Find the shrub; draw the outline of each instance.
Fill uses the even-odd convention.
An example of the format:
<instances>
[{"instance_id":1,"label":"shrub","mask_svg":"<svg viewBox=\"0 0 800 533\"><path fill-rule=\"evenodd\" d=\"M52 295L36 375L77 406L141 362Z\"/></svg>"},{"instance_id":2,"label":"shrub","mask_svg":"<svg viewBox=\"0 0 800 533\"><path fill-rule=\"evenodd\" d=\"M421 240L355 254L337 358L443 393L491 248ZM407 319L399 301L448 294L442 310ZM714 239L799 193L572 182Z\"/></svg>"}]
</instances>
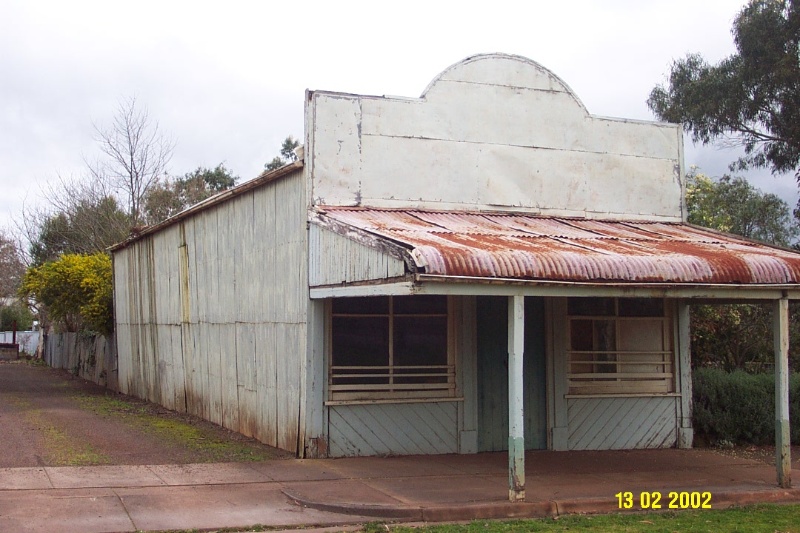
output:
<instances>
[{"instance_id":1,"label":"shrub","mask_svg":"<svg viewBox=\"0 0 800 533\"><path fill-rule=\"evenodd\" d=\"M0 331L11 331L13 327L13 322L17 322L16 326L18 331L30 330L33 322L33 316L29 308L20 302L15 302L7 306L0 305Z\"/></svg>"},{"instance_id":2,"label":"shrub","mask_svg":"<svg viewBox=\"0 0 800 533\"><path fill-rule=\"evenodd\" d=\"M113 331L112 293L112 269L110 257L103 252L90 255L66 254L55 261L45 263L40 266L29 268L25 274L20 292L21 296L31 299L46 306L53 319L65 323L67 331L76 331L81 327L106 335Z\"/></svg>"},{"instance_id":3,"label":"shrub","mask_svg":"<svg viewBox=\"0 0 800 533\"><path fill-rule=\"evenodd\" d=\"M695 432L699 440L704 440L711 444L729 442L737 444L774 444L775 428L774 374L750 374L739 370L729 373L719 369L701 368L693 371L693 421ZM800 374L793 374L790 378L790 413L791 439L793 444L800 444Z\"/></svg>"}]
</instances>

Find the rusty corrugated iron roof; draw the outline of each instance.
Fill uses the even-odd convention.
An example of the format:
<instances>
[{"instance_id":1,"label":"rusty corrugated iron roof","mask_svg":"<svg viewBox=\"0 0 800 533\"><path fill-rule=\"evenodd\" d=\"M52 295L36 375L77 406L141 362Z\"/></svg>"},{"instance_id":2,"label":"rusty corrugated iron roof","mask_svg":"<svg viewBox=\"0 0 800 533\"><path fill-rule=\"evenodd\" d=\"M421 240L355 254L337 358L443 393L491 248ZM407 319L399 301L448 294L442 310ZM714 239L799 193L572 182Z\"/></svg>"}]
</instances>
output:
<instances>
[{"instance_id":1,"label":"rusty corrugated iron roof","mask_svg":"<svg viewBox=\"0 0 800 533\"><path fill-rule=\"evenodd\" d=\"M438 212L408 209L398 210L352 207L319 207L319 217L353 227L398 244L409 251L420 271L430 275L577 282L624 282L747 284L800 284L800 253L757 243L746 239L687 224L663 222L594 220L499 212Z\"/></svg>"}]
</instances>

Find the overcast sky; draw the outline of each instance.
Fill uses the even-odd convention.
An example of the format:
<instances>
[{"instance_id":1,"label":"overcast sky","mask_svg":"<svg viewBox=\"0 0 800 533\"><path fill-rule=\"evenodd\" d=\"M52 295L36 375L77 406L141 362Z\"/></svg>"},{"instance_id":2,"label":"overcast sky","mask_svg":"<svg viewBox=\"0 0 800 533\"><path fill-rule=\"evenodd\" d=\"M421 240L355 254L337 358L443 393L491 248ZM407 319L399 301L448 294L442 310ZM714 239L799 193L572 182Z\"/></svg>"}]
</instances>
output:
<instances>
[{"instance_id":1,"label":"overcast sky","mask_svg":"<svg viewBox=\"0 0 800 533\"><path fill-rule=\"evenodd\" d=\"M255 177L276 153L285 135L302 136L304 90L315 89L378 95L419 96L431 80L448 66L474 53L503 52L530 57L563 78L594 115L644 119L654 118L644 103L653 86L664 81L671 61L697 51L713 62L733 53L730 24L745 2L732 0L624 0L544 2L467 1L335 2L276 2L73 1L0 0L0 227L7 227L25 203L36 204L42 186L59 175L78 177L84 174L84 159L97 157L93 125L109 123L120 99L135 96L176 143L169 173L179 176L199 166L213 167L222 162L243 180ZM686 163L717 177L736 155L712 148L696 149L687 140ZM774 178L762 171L748 175L758 187L777 193L794 205L797 188L791 175Z\"/></svg>"}]
</instances>

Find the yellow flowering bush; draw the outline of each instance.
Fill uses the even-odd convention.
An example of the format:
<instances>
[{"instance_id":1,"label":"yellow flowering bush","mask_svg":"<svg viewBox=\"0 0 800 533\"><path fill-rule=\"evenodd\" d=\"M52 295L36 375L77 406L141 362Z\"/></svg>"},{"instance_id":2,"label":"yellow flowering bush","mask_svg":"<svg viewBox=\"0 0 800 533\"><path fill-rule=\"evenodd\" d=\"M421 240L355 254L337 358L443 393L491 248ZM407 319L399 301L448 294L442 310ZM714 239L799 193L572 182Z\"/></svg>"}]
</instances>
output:
<instances>
[{"instance_id":1,"label":"yellow flowering bush","mask_svg":"<svg viewBox=\"0 0 800 533\"><path fill-rule=\"evenodd\" d=\"M112 290L112 269L110 256L102 252L89 255L75 254L63 254L58 260L45 263L38 267L31 267L26 271L20 290L21 296L32 299L46 306L53 320L61 322L68 332L83 329L107 335L113 331Z\"/></svg>"}]
</instances>

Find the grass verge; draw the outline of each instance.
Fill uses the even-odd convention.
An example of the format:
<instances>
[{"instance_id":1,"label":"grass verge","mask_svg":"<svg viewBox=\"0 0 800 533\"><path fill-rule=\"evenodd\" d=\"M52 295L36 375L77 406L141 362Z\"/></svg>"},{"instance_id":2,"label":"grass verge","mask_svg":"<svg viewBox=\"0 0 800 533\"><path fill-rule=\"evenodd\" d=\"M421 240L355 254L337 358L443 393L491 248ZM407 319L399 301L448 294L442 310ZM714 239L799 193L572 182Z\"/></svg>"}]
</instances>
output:
<instances>
[{"instance_id":1,"label":"grass verge","mask_svg":"<svg viewBox=\"0 0 800 533\"><path fill-rule=\"evenodd\" d=\"M252 462L274 459L281 456L279 451L205 421L198 420L188 415L180 414L140 400L123 398L112 393L98 394L77 393L74 398L82 408L101 416L111 417L137 428L155 435L164 440L191 451L194 457L194 462Z\"/></svg>"},{"instance_id":2,"label":"grass verge","mask_svg":"<svg viewBox=\"0 0 800 533\"><path fill-rule=\"evenodd\" d=\"M18 407L25 409L24 419L31 425L39 429L46 456L43 458L49 466L85 466L110 464L110 459L103 454L99 453L89 444L68 435L64 429L49 422L40 410L33 407L31 403L20 399L13 399L12 402Z\"/></svg>"},{"instance_id":3,"label":"grass verge","mask_svg":"<svg viewBox=\"0 0 800 533\"><path fill-rule=\"evenodd\" d=\"M702 533L732 532L745 533L784 532L800 532L800 505L770 505L765 504L720 510L690 511L655 513L641 513L598 515L575 515L556 518L506 521L476 521L466 524L445 524L416 527L378 523L366 524L362 530L366 533L485 533L542 532L562 532L589 531L603 533L631 533L635 532L658 533L667 533L688 531Z\"/></svg>"}]
</instances>

